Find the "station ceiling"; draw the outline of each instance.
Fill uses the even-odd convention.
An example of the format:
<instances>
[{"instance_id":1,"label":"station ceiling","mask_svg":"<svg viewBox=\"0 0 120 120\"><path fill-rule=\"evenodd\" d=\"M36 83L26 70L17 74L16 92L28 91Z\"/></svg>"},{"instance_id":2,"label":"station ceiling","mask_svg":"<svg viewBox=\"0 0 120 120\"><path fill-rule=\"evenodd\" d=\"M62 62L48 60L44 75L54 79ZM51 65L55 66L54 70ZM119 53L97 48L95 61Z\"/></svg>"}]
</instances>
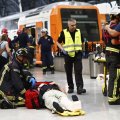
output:
<instances>
[{"instance_id":1,"label":"station ceiling","mask_svg":"<svg viewBox=\"0 0 120 120\"><path fill-rule=\"evenodd\" d=\"M19 12L22 11L20 10L24 11L38 7L51 3L55 2L64 1L75 1L88 2L92 4L96 4L102 2L110 2L114 0L0 0L0 17L2 17L14 14ZM120 0L116 0L119 2L120 4ZM21 9L20 8L21 5ZM19 4L20 3L22 4Z\"/></svg>"}]
</instances>

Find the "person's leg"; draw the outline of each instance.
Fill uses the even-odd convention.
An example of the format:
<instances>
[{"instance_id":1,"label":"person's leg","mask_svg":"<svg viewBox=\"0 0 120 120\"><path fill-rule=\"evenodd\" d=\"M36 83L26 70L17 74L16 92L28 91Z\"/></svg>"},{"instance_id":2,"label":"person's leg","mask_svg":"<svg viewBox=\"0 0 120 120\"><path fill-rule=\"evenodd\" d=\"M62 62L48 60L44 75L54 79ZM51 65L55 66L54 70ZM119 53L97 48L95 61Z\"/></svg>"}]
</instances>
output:
<instances>
[{"instance_id":1,"label":"person's leg","mask_svg":"<svg viewBox=\"0 0 120 120\"><path fill-rule=\"evenodd\" d=\"M109 71L109 75L108 90L108 102L110 105L115 104L120 104L119 88L119 83L118 85L119 81L118 83L119 79L119 69L117 69L117 57L113 56L110 56L109 60L110 59Z\"/></svg>"},{"instance_id":2,"label":"person's leg","mask_svg":"<svg viewBox=\"0 0 120 120\"><path fill-rule=\"evenodd\" d=\"M51 72L51 74L54 74L55 69L54 68L53 57L51 51L47 53L47 56L50 68Z\"/></svg>"},{"instance_id":3,"label":"person's leg","mask_svg":"<svg viewBox=\"0 0 120 120\"><path fill-rule=\"evenodd\" d=\"M9 100L9 95L8 97L4 92L0 90L0 108L3 109L12 109L16 108L16 106L14 102L10 99ZM16 97L12 96L10 98L12 98L12 99Z\"/></svg>"},{"instance_id":4,"label":"person's leg","mask_svg":"<svg viewBox=\"0 0 120 120\"><path fill-rule=\"evenodd\" d=\"M74 89L73 78L72 74L73 70L73 59L68 56L65 56L65 68L67 80L68 86L68 93L73 93Z\"/></svg>"},{"instance_id":5,"label":"person's leg","mask_svg":"<svg viewBox=\"0 0 120 120\"><path fill-rule=\"evenodd\" d=\"M76 111L81 109L81 101L80 100L76 101L73 101L68 98L66 94L66 97L64 94L59 101L59 105L66 110L71 111Z\"/></svg>"},{"instance_id":6,"label":"person's leg","mask_svg":"<svg viewBox=\"0 0 120 120\"><path fill-rule=\"evenodd\" d=\"M78 52L75 58L74 64L75 78L77 89L77 93L79 94L87 92L85 91L87 90L83 89L84 86L82 74L82 53L80 52L79 54Z\"/></svg>"},{"instance_id":7,"label":"person's leg","mask_svg":"<svg viewBox=\"0 0 120 120\"><path fill-rule=\"evenodd\" d=\"M43 74L46 74L47 69L46 58L47 60L46 55L45 53L41 53L42 63Z\"/></svg>"},{"instance_id":8,"label":"person's leg","mask_svg":"<svg viewBox=\"0 0 120 120\"><path fill-rule=\"evenodd\" d=\"M57 102L53 102L53 106L56 110L58 112L63 113L64 111L64 110Z\"/></svg>"}]
</instances>

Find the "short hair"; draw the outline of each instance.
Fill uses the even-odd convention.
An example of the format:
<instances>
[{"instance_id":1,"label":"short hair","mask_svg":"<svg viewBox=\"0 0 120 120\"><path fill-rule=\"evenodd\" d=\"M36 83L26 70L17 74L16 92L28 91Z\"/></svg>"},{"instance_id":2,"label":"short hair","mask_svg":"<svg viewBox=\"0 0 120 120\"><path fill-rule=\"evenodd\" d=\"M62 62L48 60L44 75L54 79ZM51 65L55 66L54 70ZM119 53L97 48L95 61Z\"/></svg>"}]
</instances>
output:
<instances>
[{"instance_id":1,"label":"short hair","mask_svg":"<svg viewBox=\"0 0 120 120\"><path fill-rule=\"evenodd\" d=\"M73 22L77 20L73 18L71 18L67 20L69 21L67 22Z\"/></svg>"}]
</instances>

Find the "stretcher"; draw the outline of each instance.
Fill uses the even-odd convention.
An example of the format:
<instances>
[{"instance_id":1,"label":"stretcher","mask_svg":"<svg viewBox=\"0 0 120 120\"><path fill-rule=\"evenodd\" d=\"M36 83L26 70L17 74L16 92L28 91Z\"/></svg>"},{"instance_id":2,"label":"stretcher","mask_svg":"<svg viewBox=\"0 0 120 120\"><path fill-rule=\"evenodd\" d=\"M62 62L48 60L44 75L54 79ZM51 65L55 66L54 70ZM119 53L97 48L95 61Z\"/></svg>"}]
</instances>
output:
<instances>
[{"instance_id":1,"label":"stretcher","mask_svg":"<svg viewBox=\"0 0 120 120\"><path fill-rule=\"evenodd\" d=\"M95 57L94 60L94 62L101 63L103 63L104 67L104 84L102 86L102 92L104 96L107 96L107 76L106 78L107 74L107 70L106 61L105 57Z\"/></svg>"}]
</instances>

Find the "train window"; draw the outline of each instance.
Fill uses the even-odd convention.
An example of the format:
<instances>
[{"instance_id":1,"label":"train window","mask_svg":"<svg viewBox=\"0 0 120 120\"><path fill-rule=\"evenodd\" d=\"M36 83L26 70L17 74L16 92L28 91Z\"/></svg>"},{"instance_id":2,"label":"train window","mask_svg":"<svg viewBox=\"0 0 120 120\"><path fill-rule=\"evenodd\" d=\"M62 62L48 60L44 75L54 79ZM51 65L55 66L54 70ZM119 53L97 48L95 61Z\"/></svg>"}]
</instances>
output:
<instances>
[{"instance_id":1,"label":"train window","mask_svg":"<svg viewBox=\"0 0 120 120\"><path fill-rule=\"evenodd\" d=\"M31 28L31 34L34 39L35 37L35 28Z\"/></svg>"},{"instance_id":2,"label":"train window","mask_svg":"<svg viewBox=\"0 0 120 120\"><path fill-rule=\"evenodd\" d=\"M2 21L1 20L0 27L2 27L3 29L3 27L8 29L9 30L13 30L18 29L18 19L13 19L15 20Z\"/></svg>"},{"instance_id":3,"label":"train window","mask_svg":"<svg viewBox=\"0 0 120 120\"><path fill-rule=\"evenodd\" d=\"M48 21L45 21L44 24L45 24L45 28L48 29Z\"/></svg>"},{"instance_id":4,"label":"train window","mask_svg":"<svg viewBox=\"0 0 120 120\"><path fill-rule=\"evenodd\" d=\"M84 38L85 38L89 41L99 41L100 39L99 32L97 15L97 11L94 9L61 9L61 13L62 25L63 29L67 27L67 22L69 18L73 18L77 20L77 28L81 28L80 29L82 33Z\"/></svg>"}]
</instances>

